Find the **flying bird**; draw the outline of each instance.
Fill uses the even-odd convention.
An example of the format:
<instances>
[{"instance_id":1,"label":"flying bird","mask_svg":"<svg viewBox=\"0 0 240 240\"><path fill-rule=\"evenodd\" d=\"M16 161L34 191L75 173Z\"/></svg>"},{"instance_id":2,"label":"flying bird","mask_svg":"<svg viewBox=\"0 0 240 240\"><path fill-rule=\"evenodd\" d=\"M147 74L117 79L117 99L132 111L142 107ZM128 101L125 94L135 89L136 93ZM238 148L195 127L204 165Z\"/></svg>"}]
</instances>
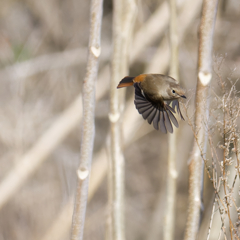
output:
<instances>
[{"instance_id":1,"label":"flying bird","mask_svg":"<svg viewBox=\"0 0 240 240\"><path fill-rule=\"evenodd\" d=\"M184 96L185 91L177 82L174 78L165 75L159 74L142 74L135 77L130 77L128 76L123 78L118 85L117 88L127 87L133 85L135 88L135 101L134 99L135 106L138 111L149 124L153 123L153 127L157 130L161 130L164 134L168 132L173 133L173 129L172 122L178 128L178 122L173 113L176 113L174 108L176 108L180 116L184 121L180 108L178 98L186 98L185 94ZM172 106L169 104L172 103Z\"/></svg>"}]
</instances>

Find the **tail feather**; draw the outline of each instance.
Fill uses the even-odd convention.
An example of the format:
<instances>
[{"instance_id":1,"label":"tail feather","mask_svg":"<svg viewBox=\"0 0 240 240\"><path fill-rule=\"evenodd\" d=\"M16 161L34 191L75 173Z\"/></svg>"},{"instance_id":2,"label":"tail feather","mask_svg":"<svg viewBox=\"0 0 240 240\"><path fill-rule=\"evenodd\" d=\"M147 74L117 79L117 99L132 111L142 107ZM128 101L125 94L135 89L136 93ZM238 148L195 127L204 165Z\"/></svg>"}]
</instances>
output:
<instances>
[{"instance_id":1,"label":"tail feather","mask_svg":"<svg viewBox=\"0 0 240 240\"><path fill-rule=\"evenodd\" d=\"M127 76L123 78L118 85L117 88L119 88L131 86L133 85L133 81L134 77L131 77Z\"/></svg>"}]
</instances>

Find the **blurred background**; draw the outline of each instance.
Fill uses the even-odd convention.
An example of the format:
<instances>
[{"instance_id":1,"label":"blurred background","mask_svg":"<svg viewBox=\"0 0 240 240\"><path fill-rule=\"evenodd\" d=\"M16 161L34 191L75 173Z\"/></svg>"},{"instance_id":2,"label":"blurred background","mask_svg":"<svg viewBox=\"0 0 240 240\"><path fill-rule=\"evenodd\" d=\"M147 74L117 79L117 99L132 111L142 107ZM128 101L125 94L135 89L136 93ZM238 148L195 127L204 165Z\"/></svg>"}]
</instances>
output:
<instances>
[{"instance_id":1,"label":"blurred background","mask_svg":"<svg viewBox=\"0 0 240 240\"><path fill-rule=\"evenodd\" d=\"M89 32L90 1L78 0L10 0L0 2L0 190L2 190L1 185L15 168L24 169L25 165L21 162L42 136L50 129L81 93L82 84L86 71L87 51ZM76 174L79 158L81 122L77 120L77 124L63 124L62 128L71 125L53 149L42 158L41 153L31 155L32 170L24 176L20 175L15 182L23 182L1 203L4 192L0 192L0 240L54 239L58 240L69 239L72 209L72 198L75 190ZM126 176L126 239L154 239L158 236L162 236L162 227L164 215L167 160L167 135L153 129L135 110L134 103L130 101L125 104L131 108L131 112L141 124L131 137L131 143L124 148ZM214 65L223 78L235 80L240 76L240 4L239 0L221 0L219 4L213 45ZM96 127L94 155L101 150L107 152L106 146L109 123L108 117L109 101L108 86L109 88L112 44L112 1L105 0L102 29L102 50L100 58L99 75L104 76L104 81L97 85L97 92L104 89L104 93L96 102ZM201 4L183 34L179 49L180 79L181 85L186 88L189 99L190 117L194 112L194 94L197 78L198 27L200 22ZM177 190L176 221L176 239L183 239L186 220L188 197L188 159L191 153L193 138L192 130L186 121L181 121L178 136L178 156L177 167L179 172ZM107 179L104 174L88 204L84 239L104 239L107 208ZM146 35L143 37L152 39L138 54L136 59L131 62L130 75L134 76L145 72L159 48L159 44L167 44L168 38L168 26L155 37ZM137 0L138 9L134 33L138 33L153 15L166 2L159 0ZM206 179L205 208L212 204L211 186ZM46 144L46 148L59 137L53 134ZM133 87L127 90L126 99L130 99L133 93ZM188 5L182 0L179 3L179 11ZM102 172L101 164L94 170ZM151 32L154 33L157 26L152 25ZM161 60L167 59L165 55L160 53ZM161 14L158 18L159 24L163 20ZM214 75L212 88L214 88L216 76ZM179 21L179 31L184 28ZM12 188L11 184L6 187L7 191ZM37 158L43 159L34 165ZM162 73L167 75L168 67ZM141 38L133 43L142 42ZM135 44L130 48L134 51ZM94 161L100 160L95 156Z\"/></svg>"}]
</instances>

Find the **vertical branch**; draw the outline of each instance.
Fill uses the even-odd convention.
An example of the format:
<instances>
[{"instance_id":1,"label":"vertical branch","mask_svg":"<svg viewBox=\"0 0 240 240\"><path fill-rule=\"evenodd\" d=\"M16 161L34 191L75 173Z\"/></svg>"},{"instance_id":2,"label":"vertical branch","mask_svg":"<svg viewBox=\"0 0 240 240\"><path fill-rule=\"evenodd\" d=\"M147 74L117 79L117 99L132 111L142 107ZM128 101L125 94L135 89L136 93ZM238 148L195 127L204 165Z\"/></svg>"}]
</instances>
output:
<instances>
[{"instance_id":1,"label":"vertical branch","mask_svg":"<svg viewBox=\"0 0 240 240\"><path fill-rule=\"evenodd\" d=\"M168 165L167 184L167 188L166 186L167 191L166 208L165 213L164 236L164 240L170 240L174 239L175 219L175 213L176 191L176 182L178 174L176 167L176 147L177 149L176 139L178 131L174 131L174 133L168 136ZM169 34L171 50L170 63L170 71L169 75L179 81L179 75L178 52L178 43L177 20L177 9L175 0L169 0L170 14L170 23Z\"/></svg>"},{"instance_id":2,"label":"vertical branch","mask_svg":"<svg viewBox=\"0 0 240 240\"><path fill-rule=\"evenodd\" d=\"M113 45L112 68L112 73L110 87L110 109L109 118L111 125L110 161L109 164L109 212L107 235L107 239L114 239L120 240L125 239L124 222L124 159L122 151L121 135L121 112L123 109L123 90L118 90L117 85L122 77L126 76L128 69L128 52L129 42L131 38L135 14L136 5L134 0L122 0L124 1L114 0L113 31Z\"/></svg>"},{"instance_id":3,"label":"vertical branch","mask_svg":"<svg viewBox=\"0 0 240 240\"><path fill-rule=\"evenodd\" d=\"M178 38L177 23L177 11L176 0L169 0L170 14L170 19L169 34L171 50L170 67L170 76L173 76L178 82L179 80L179 71L178 54L179 42Z\"/></svg>"},{"instance_id":4,"label":"vertical branch","mask_svg":"<svg viewBox=\"0 0 240 240\"><path fill-rule=\"evenodd\" d=\"M207 95L207 90L212 78L212 55L213 37L215 21L217 9L218 0L204 0L203 4L203 8L200 29L199 44L199 48L198 52L199 56L198 61L198 77L196 97L195 131L197 135L198 142L202 145L201 148L203 149L205 137L205 132L204 128L203 117L207 111L206 107ZM196 139L194 142L192 154L191 159L189 166L189 200L188 215L185 236L185 240L189 239L195 239L198 231L200 220L201 193L202 177L203 168L202 167L203 163L200 150L198 146Z\"/></svg>"},{"instance_id":5,"label":"vertical branch","mask_svg":"<svg viewBox=\"0 0 240 240\"><path fill-rule=\"evenodd\" d=\"M73 240L79 240L83 239L83 234L87 202L88 192L88 185L91 167L93 146L95 130L94 118L95 104L95 81L97 77L98 67L98 58L100 55L101 48L100 45L101 23L102 19L102 0L91 0L90 30L89 49L88 58L87 69L85 78L83 84L83 116L82 131L81 142L80 163L77 172L78 179L76 193L75 203L73 215L71 238Z\"/></svg>"}]
</instances>

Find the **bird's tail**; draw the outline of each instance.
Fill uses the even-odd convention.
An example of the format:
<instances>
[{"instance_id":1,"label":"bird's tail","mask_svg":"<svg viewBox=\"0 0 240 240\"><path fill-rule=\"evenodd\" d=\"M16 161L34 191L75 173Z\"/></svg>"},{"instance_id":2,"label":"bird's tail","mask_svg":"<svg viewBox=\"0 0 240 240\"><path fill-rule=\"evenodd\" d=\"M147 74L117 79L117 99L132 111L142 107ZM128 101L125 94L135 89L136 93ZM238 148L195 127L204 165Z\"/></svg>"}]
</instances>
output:
<instances>
[{"instance_id":1,"label":"bird's tail","mask_svg":"<svg viewBox=\"0 0 240 240\"><path fill-rule=\"evenodd\" d=\"M127 87L130 86L131 86L135 83L133 81L134 77L131 77L127 76L123 78L118 85L117 88Z\"/></svg>"}]
</instances>

